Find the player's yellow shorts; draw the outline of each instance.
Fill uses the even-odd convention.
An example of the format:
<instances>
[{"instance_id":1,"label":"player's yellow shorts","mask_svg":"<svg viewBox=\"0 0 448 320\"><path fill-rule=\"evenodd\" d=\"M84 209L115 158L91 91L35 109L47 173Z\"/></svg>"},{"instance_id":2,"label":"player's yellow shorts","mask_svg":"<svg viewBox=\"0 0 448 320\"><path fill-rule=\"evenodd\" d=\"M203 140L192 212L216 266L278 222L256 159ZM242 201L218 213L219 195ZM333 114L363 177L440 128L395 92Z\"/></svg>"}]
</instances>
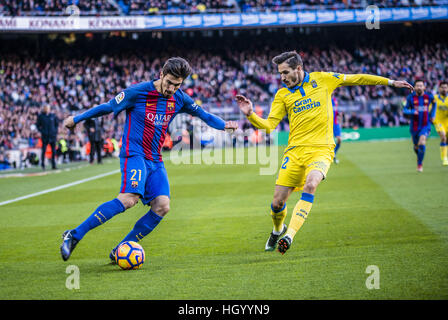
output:
<instances>
[{"instance_id":1,"label":"player's yellow shorts","mask_svg":"<svg viewBox=\"0 0 448 320\"><path fill-rule=\"evenodd\" d=\"M437 132L443 132L448 133L448 118L441 119L437 119L437 117L434 122L434 126Z\"/></svg>"},{"instance_id":2,"label":"player's yellow shorts","mask_svg":"<svg viewBox=\"0 0 448 320\"><path fill-rule=\"evenodd\" d=\"M295 187L295 191L302 190L309 172L313 170L317 170L321 172L325 178L332 162L334 157L334 146L298 146L294 147L289 147L284 150L286 150L283 156L282 162L276 182L276 185L291 187Z\"/></svg>"}]
</instances>

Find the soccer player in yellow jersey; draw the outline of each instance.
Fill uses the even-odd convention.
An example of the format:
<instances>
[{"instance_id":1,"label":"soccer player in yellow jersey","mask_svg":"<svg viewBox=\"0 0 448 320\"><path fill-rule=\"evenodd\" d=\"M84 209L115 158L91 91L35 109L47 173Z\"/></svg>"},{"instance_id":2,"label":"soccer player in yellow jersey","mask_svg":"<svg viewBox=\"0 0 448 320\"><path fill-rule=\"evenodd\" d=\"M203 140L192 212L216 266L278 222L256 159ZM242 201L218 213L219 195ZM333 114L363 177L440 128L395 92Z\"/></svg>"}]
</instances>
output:
<instances>
[{"instance_id":1,"label":"soccer player in yellow jersey","mask_svg":"<svg viewBox=\"0 0 448 320\"><path fill-rule=\"evenodd\" d=\"M283 254L289 249L296 233L305 221L311 209L314 199L316 188L326 175L334 156L333 121L333 110L331 100L331 94L338 86L371 85L386 85L413 90L412 86L405 81L396 81L378 76L362 74L344 74L324 72L315 72L309 73L304 70L301 58L296 51L282 53L272 59L273 63L277 65L282 81L287 87L277 90L268 118L264 119L256 115L253 111L252 101L239 94L236 99L240 109L254 126L269 132L275 129L282 119L287 115L289 120L290 129L288 145L284 153L275 188L271 209L271 215L274 227L265 247L265 251L273 251L278 243L278 251ZM286 201L294 189L303 191L300 199L295 206L288 228L284 223L287 212Z\"/></svg>"},{"instance_id":2,"label":"soccer player in yellow jersey","mask_svg":"<svg viewBox=\"0 0 448 320\"><path fill-rule=\"evenodd\" d=\"M448 82L442 81L439 86L439 94L435 96L435 100L437 108L434 123L434 125L441 139L440 148L442 163L444 166L448 166L448 146L447 142L448 138L448 96L447 98L448 90Z\"/></svg>"}]
</instances>

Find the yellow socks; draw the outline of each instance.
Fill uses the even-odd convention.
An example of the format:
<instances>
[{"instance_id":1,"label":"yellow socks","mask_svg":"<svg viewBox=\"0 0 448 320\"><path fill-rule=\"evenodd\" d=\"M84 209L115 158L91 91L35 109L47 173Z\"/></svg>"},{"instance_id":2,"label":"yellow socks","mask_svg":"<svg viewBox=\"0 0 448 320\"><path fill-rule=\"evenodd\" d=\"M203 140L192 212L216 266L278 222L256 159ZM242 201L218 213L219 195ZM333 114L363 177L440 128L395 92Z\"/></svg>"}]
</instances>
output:
<instances>
[{"instance_id":1,"label":"yellow socks","mask_svg":"<svg viewBox=\"0 0 448 320\"><path fill-rule=\"evenodd\" d=\"M276 212L272 207L272 203L271 205L271 215L274 227L274 232L278 232L280 234L283 228L283 224L286 217L287 211L286 203L281 210Z\"/></svg>"},{"instance_id":2,"label":"yellow socks","mask_svg":"<svg viewBox=\"0 0 448 320\"><path fill-rule=\"evenodd\" d=\"M443 161L448 159L448 147L446 143L440 143L440 148L441 160Z\"/></svg>"},{"instance_id":3,"label":"yellow socks","mask_svg":"<svg viewBox=\"0 0 448 320\"><path fill-rule=\"evenodd\" d=\"M301 194L301 198L296 205L293 211L291 218L286 235L288 235L292 240L297 232L302 226L306 219L309 212L310 212L314 199L314 195L305 192Z\"/></svg>"}]
</instances>

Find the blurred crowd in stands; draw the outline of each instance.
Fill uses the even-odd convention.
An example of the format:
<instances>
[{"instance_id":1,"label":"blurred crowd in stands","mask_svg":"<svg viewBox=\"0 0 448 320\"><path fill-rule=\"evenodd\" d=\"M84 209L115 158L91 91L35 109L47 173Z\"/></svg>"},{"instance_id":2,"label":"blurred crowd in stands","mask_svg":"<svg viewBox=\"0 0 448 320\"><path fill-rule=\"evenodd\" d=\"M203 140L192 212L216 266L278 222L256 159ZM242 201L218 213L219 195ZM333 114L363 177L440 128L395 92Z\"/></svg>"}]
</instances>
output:
<instances>
[{"instance_id":1,"label":"blurred crowd in stands","mask_svg":"<svg viewBox=\"0 0 448 320\"><path fill-rule=\"evenodd\" d=\"M68 44L64 41L46 38L42 42L39 54L34 54L36 41L23 40L22 47L13 47L22 41L3 41L7 45L0 50L0 163L2 159L2 151L29 148L38 148L42 143L36 120L46 105L60 122L57 133L58 152L65 149L64 161L88 158L85 148L89 141L85 128L81 124L74 134L62 127L62 120L69 115L79 113L112 98L123 89L135 83L157 78L164 61L171 56L181 55L189 61L194 71L181 88L193 98L198 105L227 119L240 119L241 127L248 126L239 112L234 101L235 94L243 94L255 102L257 113L266 117L274 94L282 85L275 66L270 62L273 56L287 50L296 49L302 55L305 71L336 71L342 73L369 73L412 82L416 79L424 79L428 90L436 93L439 80L448 79L448 45L446 39L431 38L425 29L414 29L411 41L404 41L397 28L394 34L398 37L390 43L385 36L381 36L382 47L371 41L369 45L360 41L352 46L331 44L319 45L315 35L267 35L268 31L259 35L249 32L228 38L220 38L215 35L209 38L196 38L189 33L180 34L178 39L170 38L165 40L144 38L138 40L117 38L85 37L83 41ZM402 103L408 93L389 87L339 87L334 93L343 116L342 123L343 128L395 126L406 124L408 120L402 114ZM112 115L106 116L101 126L104 147L103 154L117 154L124 121L124 113L115 120ZM300 47L299 41L291 48L291 40L301 38L307 43L308 47ZM287 118L279 128L288 130ZM321 33L318 34L330 40L332 35ZM30 163L34 160L26 155Z\"/></svg>"},{"instance_id":2,"label":"blurred crowd in stands","mask_svg":"<svg viewBox=\"0 0 448 320\"><path fill-rule=\"evenodd\" d=\"M380 7L409 7L430 6L447 4L447 0L381 0L377 1L369 0L170 0L166 1L160 0L20 0L14 1L0 0L0 15L10 16L43 15L68 15L72 13L66 8L71 5L76 5L79 9L81 15L137 15L160 14L178 14L185 13L192 14L199 13L273 11L299 10L310 9L343 9L364 8L372 3Z\"/></svg>"}]
</instances>

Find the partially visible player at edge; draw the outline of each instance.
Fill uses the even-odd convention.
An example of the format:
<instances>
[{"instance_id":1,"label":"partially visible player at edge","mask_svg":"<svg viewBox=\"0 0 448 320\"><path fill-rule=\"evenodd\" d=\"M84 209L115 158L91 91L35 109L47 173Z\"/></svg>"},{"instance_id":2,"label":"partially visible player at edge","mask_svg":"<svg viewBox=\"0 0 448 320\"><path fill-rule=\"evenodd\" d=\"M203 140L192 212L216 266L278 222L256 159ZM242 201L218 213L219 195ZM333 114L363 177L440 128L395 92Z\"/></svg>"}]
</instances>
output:
<instances>
[{"instance_id":1,"label":"partially visible player at edge","mask_svg":"<svg viewBox=\"0 0 448 320\"><path fill-rule=\"evenodd\" d=\"M336 141L336 145L334 151L334 163L338 165L339 161L336 156L337 152L339 149L341 145L342 140L341 137L341 127L339 122L340 120L340 114L338 111L338 104L336 98L332 97L333 111L333 116L334 120L333 125L333 134Z\"/></svg>"},{"instance_id":2,"label":"partially visible player at edge","mask_svg":"<svg viewBox=\"0 0 448 320\"><path fill-rule=\"evenodd\" d=\"M417 172L423 172L423 164L426 148L426 140L430 133L431 129L431 124L434 120L435 114L435 103L433 95L430 93L425 91L425 85L423 80L416 80L414 84L416 91L408 95L405 107L403 113L411 116L410 127L411 136L413 143L413 149L417 156Z\"/></svg>"},{"instance_id":3,"label":"partially visible player at edge","mask_svg":"<svg viewBox=\"0 0 448 320\"><path fill-rule=\"evenodd\" d=\"M253 111L252 101L239 94L236 99L240 109L254 126L269 132L275 129L281 120L287 115L290 123L290 129L288 145L285 150L275 187L273 199L271 206L271 215L274 226L265 247L265 251L273 251L278 242L278 251L283 254L289 249L297 232L305 221L311 209L317 187L321 181L325 178L334 155L333 114L331 99L332 92L339 86L370 85L386 85L413 90L412 86L405 81L397 81L378 76L363 74L343 74L327 72L315 72L309 73L304 70L302 59L296 51L282 53L272 59L273 63L277 65L282 81L287 87L277 90L268 118L264 119L256 115ZM286 201L294 189L303 191L300 199L293 210L289 226L284 225L284 221L287 214Z\"/></svg>"},{"instance_id":4,"label":"partially visible player at edge","mask_svg":"<svg viewBox=\"0 0 448 320\"><path fill-rule=\"evenodd\" d=\"M442 81L439 85L439 93L435 97L435 101L437 106L434 123L435 128L439 135L441 140L440 145L440 153L443 166L448 166L448 104L448 97L447 99L448 91L448 82Z\"/></svg>"},{"instance_id":5,"label":"partially visible player at edge","mask_svg":"<svg viewBox=\"0 0 448 320\"><path fill-rule=\"evenodd\" d=\"M160 79L140 83L132 86L119 93L116 97L108 102L95 107L82 114L65 119L64 124L67 128L73 129L80 121L112 113L116 116L122 111L126 110L126 117L120 154L121 178L121 186L118 196L114 199L101 205L82 223L74 229L68 230L63 233L63 241L60 249L63 260L68 260L74 249L87 232L104 223L116 215L134 206L140 199L144 205L149 205L150 209L142 218L137 221L134 227L119 244L126 241L133 241L138 242L152 231L169 211L170 197L170 190L167 174L160 152L170 123L178 113L186 113L198 117L210 126L219 130L237 130L237 123L233 121L225 122L220 118L201 109L189 96L179 89L184 80L193 72L187 61L179 57L167 59L160 73ZM110 254L110 259L114 261L117 245Z\"/></svg>"}]
</instances>

